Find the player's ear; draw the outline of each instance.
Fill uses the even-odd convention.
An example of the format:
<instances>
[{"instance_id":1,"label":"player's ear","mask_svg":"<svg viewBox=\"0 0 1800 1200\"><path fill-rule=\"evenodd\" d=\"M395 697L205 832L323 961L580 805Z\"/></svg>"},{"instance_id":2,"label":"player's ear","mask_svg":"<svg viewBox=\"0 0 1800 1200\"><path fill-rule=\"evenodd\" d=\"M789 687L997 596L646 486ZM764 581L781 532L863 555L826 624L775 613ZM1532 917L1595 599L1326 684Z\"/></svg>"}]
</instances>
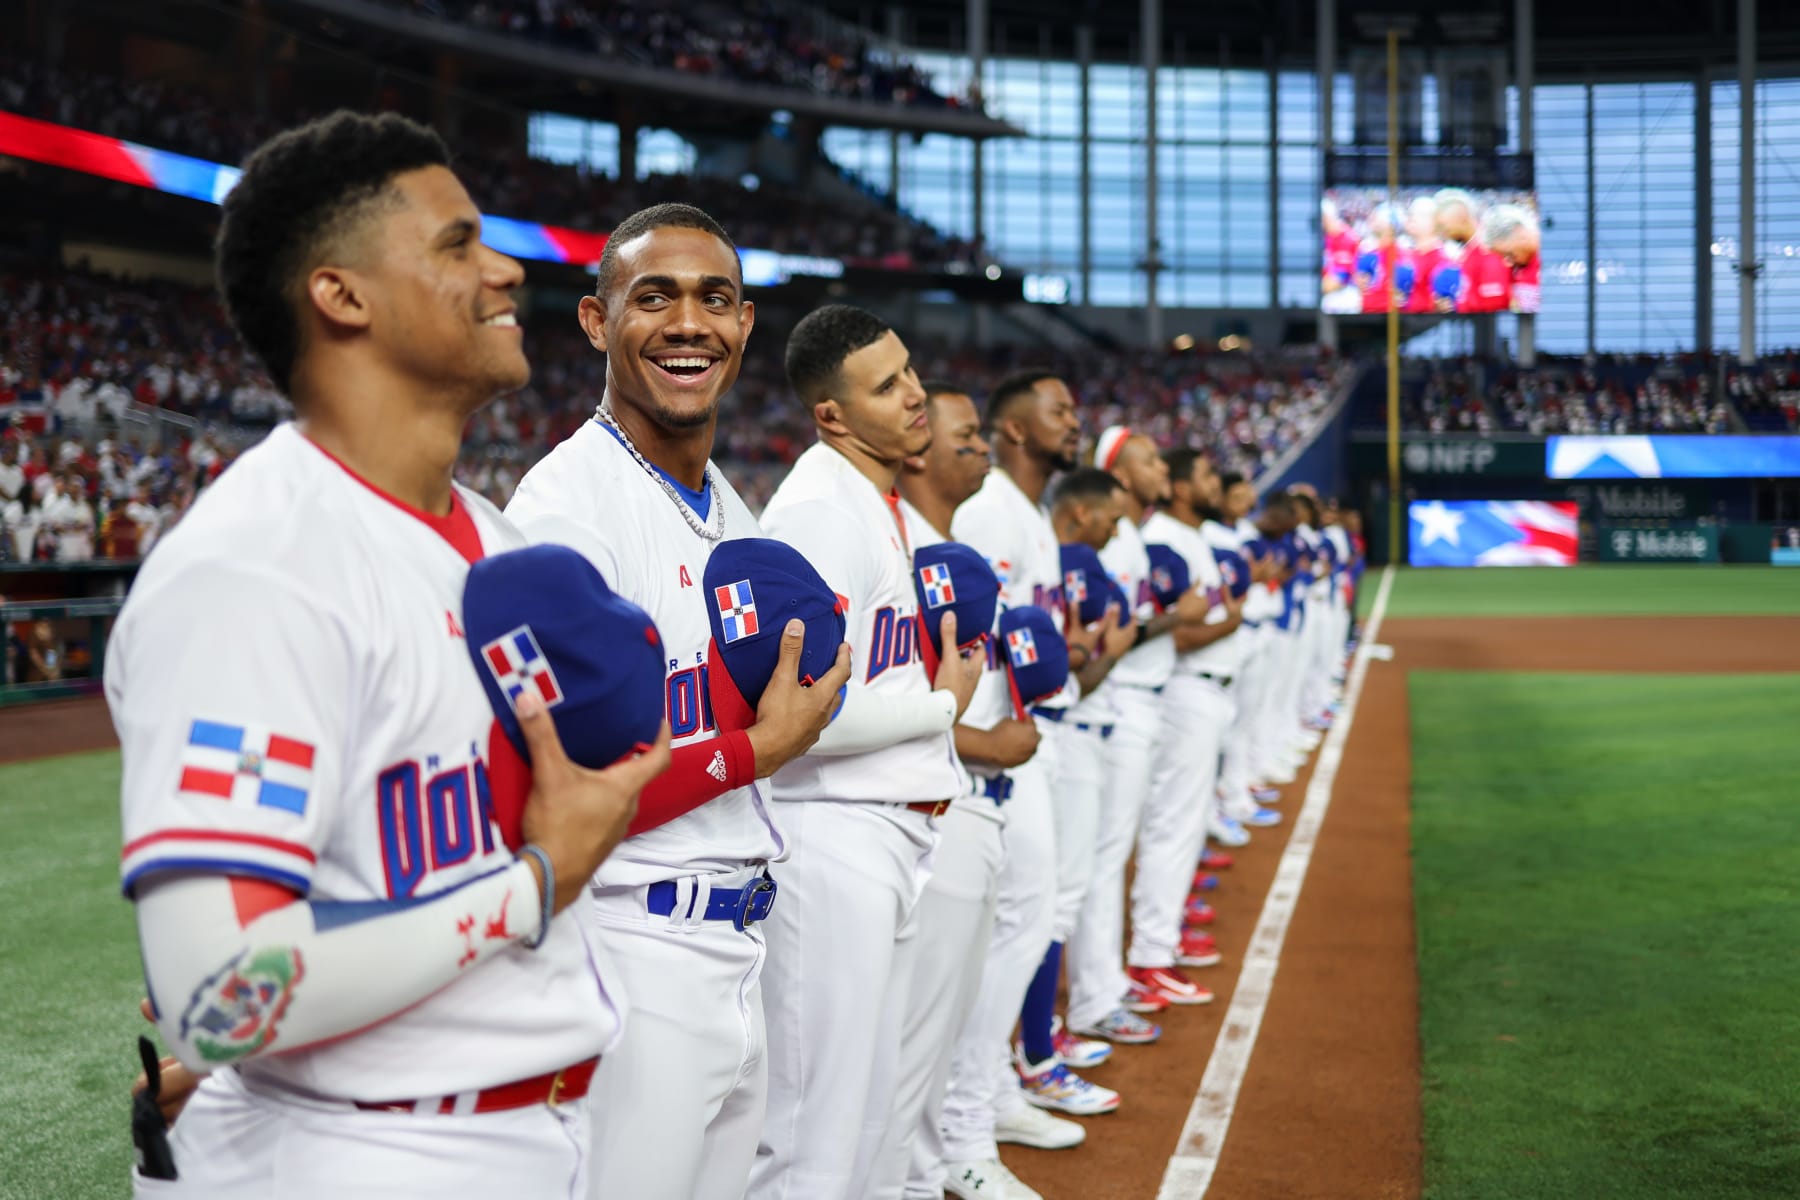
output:
<instances>
[{"instance_id":1,"label":"player's ear","mask_svg":"<svg viewBox=\"0 0 1800 1200\"><path fill-rule=\"evenodd\" d=\"M740 318L743 342L746 346L753 330L755 322L755 305L753 301L745 300L740 305Z\"/></svg>"},{"instance_id":2,"label":"player's ear","mask_svg":"<svg viewBox=\"0 0 1800 1200\"><path fill-rule=\"evenodd\" d=\"M578 322L592 345L601 352L607 352L606 310L605 306L598 296L588 295L581 298L578 307Z\"/></svg>"},{"instance_id":3,"label":"player's ear","mask_svg":"<svg viewBox=\"0 0 1800 1200\"><path fill-rule=\"evenodd\" d=\"M844 421L842 408L838 401L828 398L816 402L813 406L813 415L818 426L822 429L835 434L841 434L849 431Z\"/></svg>"},{"instance_id":4,"label":"player's ear","mask_svg":"<svg viewBox=\"0 0 1800 1200\"><path fill-rule=\"evenodd\" d=\"M349 328L366 328L372 318L368 298L361 290L362 281L354 270L338 266L318 266L307 276L306 295L313 310L330 323Z\"/></svg>"}]
</instances>

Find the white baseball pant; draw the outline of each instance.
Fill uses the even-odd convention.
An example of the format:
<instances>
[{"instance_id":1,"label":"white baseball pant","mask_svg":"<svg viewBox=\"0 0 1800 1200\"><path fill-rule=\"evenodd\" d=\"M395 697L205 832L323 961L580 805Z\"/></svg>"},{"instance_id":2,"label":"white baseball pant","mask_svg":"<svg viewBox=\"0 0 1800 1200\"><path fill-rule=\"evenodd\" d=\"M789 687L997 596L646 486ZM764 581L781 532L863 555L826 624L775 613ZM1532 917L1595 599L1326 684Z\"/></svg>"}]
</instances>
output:
<instances>
[{"instance_id":1,"label":"white baseball pant","mask_svg":"<svg viewBox=\"0 0 1800 1200\"><path fill-rule=\"evenodd\" d=\"M1103 731L1111 727L1067 721L1049 724L1045 737L1056 744L1056 773L1051 782L1057 836L1056 899L1052 941L1067 942L1074 932L1094 873L1096 845L1106 779L1106 742Z\"/></svg>"},{"instance_id":2,"label":"white baseball pant","mask_svg":"<svg viewBox=\"0 0 1800 1200\"><path fill-rule=\"evenodd\" d=\"M1069 976L1068 1024L1073 1029L1085 1028L1119 1007L1128 982L1123 972L1124 878L1150 784L1161 727L1161 696L1156 690L1122 685L1111 688L1117 715L1104 755L1108 786L1104 789L1095 849L1093 877L1065 955Z\"/></svg>"},{"instance_id":3,"label":"white baseball pant","mask_svg":"<svg viewBox=\"0 0 1800 1200\"><path fill-rule=\"evenodd\" d=\"M619 1046L604 1058L590 1093L593 1124L590 1200L736 1200L743 1196L763 1126L768 1078L760 978L766 950L757 925L740 933L730 920L700 921L712 887L740 889L763 873L761 864L731 874L692 876L676 881L677 905L669 917L649 913L645 887L597 891L586 906L590 930L611 956L632 1009ZM790 901L778 891L775 906Z\"/></svg>"},{"instance_id":4,"label":"white baseball pant","mask_svg":"<svg viewBox=\"0 0 1800 1200\"><path fill-rule=\"evenodd\" d=\"M975 1002L956 1040L940 1122L944 1162L994 1159L998 1154L993 1135L996 1114L1017 1097L1017 1076L1011 1072L1009 1040L1030 983L1049 946L1056 898L1057 838L1049 781L1057 746L1045 733L1032 760L1009 772L1015 785L1006 807L1007 822L1002 835L1003 855L995 918ZM1041 734L1050 723L1038 721Z\"/></svg>"},{"instance_id":5,"label":"white baseball pant","mask_svg":"<svg viewBox=\"0 0 1800 1200\"><path fill-rule=\"evenodd\" d=\"M769 1086L766 1116L747 1194L753 1200L860 1200L886 1125L898 1073L900 1028L916 949L914 913L929 873L936 835L931 818L897 805L861 802L797 801L779 805L777 819L790 848L789 858L773 870L781 891L763 932L769 951L762 982L768 1040Z\"/></svg>"},{"instance_id":6,"label":"white baseball pant","mask_svg":"<svg viewBox=\"0 0 1800 1200\"><path fill-rule=\"evenodd\" d=\"M1268 661L1268 679L1262 718L1259 722L1256 753L1259 775L1269 779L1291 765L1299 731L1297 726L1299 671L1300 631L1276 628L1271 640Z\"/></svg>"},{"instance_id":7,"label":"white baseball pant","mask_svg":"<svg viewBox=\"0 0 1800 1200\"><path fill-rule=\"evenodd\" d=\"M902 1026L900 1074L886 1131L867 1195L885 1200L916 1193L941 1197L943 1188L942 1137L939 1126L951 1057L958 1035L974 1003L992 931L1003 854L1002 829L993 801L984 794L960 798L944 817L931 878L917 907L921 953L915 963Z\"/></svg>"},{"instance_id":8,"label":"white baseball pant","mask_svg":"<svg viewBox=\"0 0 1800 1200\"><path fill-rule=\"evenodd\" d=\"M134 1196L142 1200L316 1200L490 1200L495 1196L542 1197L546 1200L585 1200L588 1195L589 1101L585 1098L553 1107L541 1105L476 1116L363 1111L344 1103L329 1103L249 1087L235 1070L221 1070L202 1081L169 1136L180 1179L172 1181L149 1180L133 1172Z\"/></svg>"},{"instance_id":9,"label":"white baseball pant","mask_svg":"<svg viewBox=\"0 0 1800 1200\"><path fill-rule=\"evenodd\" d=\"M1242 627L1236 636L1247 643L1231 688L1235 714L1234 719L1223 740L1219 787L1229 805L1239 805L1250 799L1250 787L1253 782L1262 782L1256 774L1254 758L1255 732L1266 690L1268 646L1268 626L1260 624L1254 627Z\"/></svg>"},{"instance_id":10,"label":"white baseball pant","mask_svg":"<svg viewBox=\"0 0 1800 1200\"><path fill-rule=\"evenodd\" d=\"M1206 835L1208 813L1213 802L1220 748L1236 711L1227 689L1212 681L1178 672L1161 693L1163 724L1156 750L1156 765L1139 826L1132 894L1132 936L1127 962L1134 967L1169 967L1175 964L1185 904Z\"/></svg>"}]
</instances>

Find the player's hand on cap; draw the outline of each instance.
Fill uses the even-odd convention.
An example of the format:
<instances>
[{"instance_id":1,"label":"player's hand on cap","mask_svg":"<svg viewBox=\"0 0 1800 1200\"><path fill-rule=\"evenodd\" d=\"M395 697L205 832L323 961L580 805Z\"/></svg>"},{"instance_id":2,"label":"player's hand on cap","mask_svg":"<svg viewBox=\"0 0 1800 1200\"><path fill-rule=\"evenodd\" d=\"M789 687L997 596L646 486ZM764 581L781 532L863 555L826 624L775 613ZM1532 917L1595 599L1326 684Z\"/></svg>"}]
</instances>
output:
<instances>
[{"instance_id":1,"label":"player's hand on cap","mask_svg":"<svg viewBox=\"0 0 1800 1200\"><path fill-rule=\"evenodd\" d=\"M808 685L800 682L800 662L806 627L798 618L787 621L782 635L777 665L757 707L755 723L746 730L754 753L756 778L767 778L789 762L809 752L838 709L851 669L851 645L841 642L833 666L824 676Z\"/></svg>"},{"instance_id":2,"label":"player's hand on cap","mask_svg":"<svg viewBox=\"0 0 1800 1200\"><path fill-rule=\"evenodd\" d=\"M1103 632L1102 649L1105 656L1115 660L1121 657L1136 644L1137 628L1133 622L1119 623L1120 607L1115 601L1109 605L1100 623Z\"/></svg>"},{"instance_id":3,"label":"player's hand on cap","mask_svg":"<svg viewBox=\"0 0 1800 1200\"><path fill-rule=\"evenodd\" d=\"M1116 620L1116 608L1109 607L1107 616L1101 621L1088 625L1082 625L1072 612L1065 638L1073 659L1078 649L1085 652L1077 669L1088 662L1099 652L1108 623Z\"/></svg>"},{"instance_id":4,"label":"player's hand on cap","mask_svg":"<svg viewBox=\"0 0 1800 1200\"><path fill-rule=\"evenodd\" d=\"M968 707L985 666L986 658L984 645L962 652L948 652L959 645L954 610L944 613L940 627L940 640L947 651L940 661L933 685L935 690L949 691L956 699L955 719L959 721Z\"/></svg>"},{"instance_id":5,"label":"player's hand on cap","mask_svg":"<svg viewBox=\"0 0 1800 1200\"><path fill-rule=\"evenodd\" d=\"M670 765L670 731L666 718L662 723L654 746L598 771L581 767L567 757L552 719L536 690L522 691L515 710L528 747L533 785L522 817L522 835L548 855L556 878L553 910L559 912L580 896L599 866L624 837L643 788Z\"/></svg>"},{"instance_id":6,"label":"player's hand on cap","mask_svg":"<svg viewBox=\"0 0 1800 1200\"><path fill-rule=\"evenodd\" d=\"M994 764L1006 770L1020 766L1033 757L1039 745L1040 733L1034 721L1008 718L999 722L989 730L988 746Z\"/></svg>"},{"instance_id":7,"label":"player's hand on cap","mask_svg":"<svg viewBox=\"0 0 1800 1200\"><path fill-rule=\"evenodd\" d=\"M1211 602L1202 588L1192 587L1179 596L1173 610L1178 622L1182 624L1197 624L1205 621L1212 607Z\"/></svg>"}]
</instances>

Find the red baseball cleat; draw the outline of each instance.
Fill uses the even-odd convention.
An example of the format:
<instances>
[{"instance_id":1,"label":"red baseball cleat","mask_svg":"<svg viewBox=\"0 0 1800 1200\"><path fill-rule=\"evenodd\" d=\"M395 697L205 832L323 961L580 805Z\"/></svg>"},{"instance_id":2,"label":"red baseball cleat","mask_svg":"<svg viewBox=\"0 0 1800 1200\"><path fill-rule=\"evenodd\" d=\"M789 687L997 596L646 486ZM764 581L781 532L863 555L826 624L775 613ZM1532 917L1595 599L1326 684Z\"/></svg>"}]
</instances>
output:
<instances>
[{"instance_id":1,"label":"red baseball cleat","mask_svg":"<svg viewBox=\"0 0 1800 1200\"><path fill-rule=\"evenodd\" d=\"M1132 976L1132 981L1122 1000L1122 1006L1130 1012L1142 1015L1162 1013L1171 1006L1172 1000L1158 988L1138 982L1132 971L1128 969L1127 974Z\"/></svg>"},{"instance_id":2,"label":"red baseball cleat","mask_svg":"<svg viewBox=\"0 0 1800 1200\"><path fill-rule=\"evenodd\" d=\"M1188 967L1206 967L1218 964L1222 958L1218 945L1211 935L1200 931L1184 930L1176 958L1178 965Z\"/></svg>"},{"instance_id":3,"label":"red baseball cleat","mask_svg":"<svg viewBox=\"0 0 1800 1200\"><path fill-rule=\"evenodd\" d=\"M1158 992L1172 1005L1201 1005L1213 1002L1215 996L1211 990L1188 980L1176 967L1152 967L1148 968L1127 968L1127 974L1133 982L1134 990L1139 987Z\"/></svg>"},{"instance_id":4,"label":"red baseball cleat","mask_svg":"<svg viewBox=\"0 0 1800 1200\"><path fill-rule=\"evenodd\" d=\"M1216 910L1209 904L1201 900L1191 898L1188 902L1184 914L1184 920L1186 924L1195 925L1212 925L1216 919Z\"/></svg>"},{"instance_id":5,"label":"red baseball cleat","mask_svg":"<svg viewBox=\"0 0 1800 1200\"><path fill-rule=\"evenodd\" d=\"M1201 855L1200 866L1205 871L1220 871L1228 869L1233 866L1235 860L1232 856L1212 849L1208 849Z\"/></svg>"}]
</instances>

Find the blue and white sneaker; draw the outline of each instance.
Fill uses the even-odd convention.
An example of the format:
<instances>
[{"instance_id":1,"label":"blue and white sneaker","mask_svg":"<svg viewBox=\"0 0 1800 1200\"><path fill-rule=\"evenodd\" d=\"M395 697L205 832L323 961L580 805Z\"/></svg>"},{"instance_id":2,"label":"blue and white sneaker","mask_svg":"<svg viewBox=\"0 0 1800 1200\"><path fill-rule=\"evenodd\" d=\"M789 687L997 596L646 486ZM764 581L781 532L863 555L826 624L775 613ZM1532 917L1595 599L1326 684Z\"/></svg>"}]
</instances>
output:
<instances>
[{"instance_id":1,"label":"blue and white sneaker","mask_svg":"<svg viewBox=\"0 0 1800 1200\"><path fill-rule=\"evenodd\" d=\"M1243 824L1228 814L1221 808L1215 806L1208 818L1208 836L1214 841L1223 846L1235 848L1247 845L1251 839L1248 831Z\"/></svg>"},{"instance_id":2,"label":"blue and white sneaker","mask_svg":"<svg viewBox=\"0 0 1800 1200\"><path fill-rule=\"evenodd\" d=\"M1118 1044L1137 1045L1153 1043L1160 1038L1161 1030L1159 1026L1121 1007L1112 1011L1089 1027L1070 1031L1076 1037L1099 1039Z\"/></svg>"},{"instance_id":3,"label":"blue and white sneaker","mask_svg":"<svg viewBox=\"0 0 1800 1200\"><path fill-rule=\"evenodd\" d=\"M1111 1057L1113 1050L1111 1045L1103 1040L1078 1038L1065 1028L1061 1017L1053 1019L1052 1040L1058 1058L1064 1065L1077 1069L1089 1069L1102 1065Z\"/></svg>"},{"instance_id":4,"label":"blue and white sneaker","mask_svg":"<svg viewBox=\"0 0 1800 1200\"><path fill-rule=\"evenodd\" d=\"M1254 828L1263 828L1275 826L1281 824L1282 814L1276 810L1264 807L1259 807L1242 819L1242 824Z\"/></svg>"},{"instance_id":5,"label":"blue and white sneaker","mask_svg":"<svg viewBox=\"0 0 1800 1200\"><path fill-rule=\"evenodd\" d=\"M1114 1112L1120 1105L1120 1097L1117 1092L1092 1084L1075 1074L1057 1059L1053 1058L1046 1063L1031 1065L1021 1061L1016 1062L1023 1095L1027 1102L1037 1107L1078 1116L1091 1116Z\"/></svg>"},{"instance_id":6,"label":"blue and white sneaker","mask_svg":"<svg viewBox=\"0 0 1800 1200\"><path fill-rule=\"evenodd\" d=\"M1259 805L1265 805L1278 802L1282 796L1279 789L1271 786L1261 785L1252 785L1249 790L1251 798Z\"/></svg>"}]
</instances>

